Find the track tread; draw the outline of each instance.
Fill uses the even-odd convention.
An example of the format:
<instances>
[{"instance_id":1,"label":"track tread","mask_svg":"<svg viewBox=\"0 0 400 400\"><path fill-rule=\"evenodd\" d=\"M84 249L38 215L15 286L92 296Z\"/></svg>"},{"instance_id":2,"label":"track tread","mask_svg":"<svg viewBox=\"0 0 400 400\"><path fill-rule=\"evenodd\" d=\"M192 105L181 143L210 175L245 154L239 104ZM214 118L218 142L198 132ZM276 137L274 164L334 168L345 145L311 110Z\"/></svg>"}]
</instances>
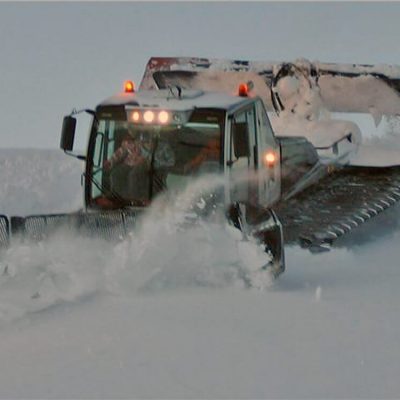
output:
<instances>
[{"instance_id":1,"label":"track tread","mask_svg":"<svg viewBox=\"0 0 400 400\"><path fill-rule=\"evenodd\" d=\"M275 210L281 220L284 230L285 243L301 243L302 245L317 246L332 242L336 239L348 233L381 212L397 203L400 199L400 167L384 168L355 168L347 167L330 175L293 198L278 204Z\"/></svg>"}]
</instances>

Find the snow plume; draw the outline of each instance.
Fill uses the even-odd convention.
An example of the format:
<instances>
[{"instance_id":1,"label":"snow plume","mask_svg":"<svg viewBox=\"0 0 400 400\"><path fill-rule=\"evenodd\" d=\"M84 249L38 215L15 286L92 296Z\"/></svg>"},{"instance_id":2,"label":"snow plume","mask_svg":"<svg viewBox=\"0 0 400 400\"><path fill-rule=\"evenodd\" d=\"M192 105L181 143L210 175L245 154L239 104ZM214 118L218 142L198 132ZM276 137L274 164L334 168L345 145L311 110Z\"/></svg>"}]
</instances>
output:
<instances>
[{"instance_id":1,"label":"snow plume","mask_svg":"<svg viewBox=\"0 0 400 400\"><path fill-rule=\"evenodd\" d=\"M75 159L64 155L60 150L6 149L0 149L0 182L1 186L0 197L0 213L10 215L20 215L74 211L82 207L82 190L80 184L80 176L82 172L82 163Z\"/></svg>"},{"instance_id":2,"label":"snow plume","mask_svg":"<svg viewBox=\"0 0 400 400\"><path fill-rule=\"evenodd\" d=\"M0 258L1 271L0 280L0 321L18 318L29 312L35 312L66 301L73 301L94 293L103 286L103 273L104 265L107 261L108 252L106 247L97 241L69 236L60 233L54 237L44 242L27 244L15 243Z\"/></svg>"},{"instance_id":3,"label":"snow plume","mask_svg":"<svg viewBox=\"0 0 400 400\"><path fill-rule=\"evenodd\" d=\"M179 286L221 286L242 284L263 288L271 283L269 272L260 269L270 260L262 245L250 240L245 241L241 232L227 223L224 208L216 205L210 216L206 218L197 217L207 205L210 196L222 188L224 180L222 176L208 175L194 181L183 191L166 204L163 197L156 201L140 223L135 234L115 248L115 253L123 256L118 258L119 264L110 271L117 278L107 280L120 288L146 289L163 287L172 288Z\"/></svg>"},{"instance_id":4,"label":"snow plume","mask_svg":"<svg viewBox=\"0 0 400 400\"><path fill-rule=\"evenodd\" d=\"M47 240L37 243L15 243L0 257L0 321L20 317L27 313L44 309L59 303L77 301L89 296L107 293L124 296L144 291L165 290L189 287L203 287L252 286L262 289L271 285L270 273L261 269L269 260L262 246L254 241L245 241L240 231L228 224L224 214L224 209L216 207L209 218L199 218L198 213L205 207L208 197L222 186L222 177L212 175L196 180L174 198L160 197L138 221L136 229L122 241L117 243L108 242L100 239L75 237L69 232L59 232Z\"/></svg>"}]
</instances>

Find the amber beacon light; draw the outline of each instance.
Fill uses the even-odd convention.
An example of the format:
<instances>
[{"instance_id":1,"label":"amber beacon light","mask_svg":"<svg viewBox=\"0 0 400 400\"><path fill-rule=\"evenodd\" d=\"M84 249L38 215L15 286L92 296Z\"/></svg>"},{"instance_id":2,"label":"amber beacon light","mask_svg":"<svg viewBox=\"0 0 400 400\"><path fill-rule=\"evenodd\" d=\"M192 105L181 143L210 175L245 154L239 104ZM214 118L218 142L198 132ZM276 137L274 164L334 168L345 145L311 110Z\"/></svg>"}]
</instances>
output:
<instances>
[{"instance_id":1,"label":"amber beacon light","mask_svg":"<svg viewBox=\"0 0 400 400\"><path fill-rule=\"evenodd\" d=\"M249 89L247 84L243 83L239 85L238 91L238 95L241 97L247 97L249 92Z\"/></svg>"},{"instance_id":2,"label":"amber beacon light","mask_svg":"<svg viewBox=\"0 0 400 400\"><path fill-rule=\"evenodd\" d=\"M124 89L125 93L133 93L134 91L134 83L131 81L125 81L124 85Z\"/></svg>"}]
</instances>

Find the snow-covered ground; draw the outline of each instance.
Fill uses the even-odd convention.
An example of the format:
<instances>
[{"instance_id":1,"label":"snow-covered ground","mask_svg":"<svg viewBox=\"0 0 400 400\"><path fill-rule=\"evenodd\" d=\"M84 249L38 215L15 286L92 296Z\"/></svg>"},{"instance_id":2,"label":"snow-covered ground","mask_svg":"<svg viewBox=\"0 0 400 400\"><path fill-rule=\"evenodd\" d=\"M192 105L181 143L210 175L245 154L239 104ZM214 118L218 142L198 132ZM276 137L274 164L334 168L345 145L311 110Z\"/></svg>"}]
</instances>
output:
<instances>
[{"instance_id":1,"label":"snow-covered ground","mask_svg":"<svg viewBox=\"0 0 400 400\"><path fill-rule=\"evenodd\" d=\"M296 247L287 249L287 270L277 281L261 290L246 288L242 281L243 271L250 273L260 261L259 247L242 242L236 232L226 226L202 225L184 233L174 227L172 214L160 220L150 215L137 235L117 244L62 235L40 244L15 244L0 256L0 398L334 398L398 398L400 393L400 251L399 247L400 233L396 223L400 210L395 209L382 218L385 225L373 241L360 241L353 248L339 247L328 253L313 255ZM81 164L57 151L23 150L0 150L1 213L20 214L69 211L79 208L81 199L80 184Z\"/></svg>"}]
</instances>

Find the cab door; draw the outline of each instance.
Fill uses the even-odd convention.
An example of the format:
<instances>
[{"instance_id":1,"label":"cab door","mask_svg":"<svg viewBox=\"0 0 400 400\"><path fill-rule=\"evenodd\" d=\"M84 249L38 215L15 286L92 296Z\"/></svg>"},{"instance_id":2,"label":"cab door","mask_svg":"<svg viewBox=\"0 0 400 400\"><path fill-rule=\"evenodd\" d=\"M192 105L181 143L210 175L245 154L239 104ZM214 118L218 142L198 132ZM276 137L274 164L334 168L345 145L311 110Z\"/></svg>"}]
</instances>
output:
<instances>
[{"instance_id":1,"label":"cab door","mask_svg":"<svg viewBox=\"0 0 400 400\"><path fill-rule=\"evenodd\" d=\"M273 133L268 117L261 99L256 99L253 103L229 116L228 119L225 146L225 154L226 166L230 184L229 195L231 202L245 202L259 206L269 207L280 198L280 147Z\"/></svg>"},{"instance_id":2,"label":"cab door","mask_svg":"<svg viewBox=\"0 0 400 400\"><path fill-rule=\"evenodd\" d=\"M262 99L256 100L256 144L257 148L253 151L257 153L257 159L258 163L257 167L258 189L258 196L260 204L267 207L279 200L281 189L281 157L279 144L275 137L267 114Z\"/></svg>"},{"instance_id":3,"label":"cab door","mask_svg":"<svg viewBox=\"0 0 400 400\"><path fill-rule=\"evenodd\" d=\"M225 155L227 171L229 176L229 197L231 202L242 202L256 205L259 204L259 193L258 182L256 178L258 163L257 141L256 112L255 104L254 103L244 108L229 116L227 127Z\"/></svg>"}]
</instances>

